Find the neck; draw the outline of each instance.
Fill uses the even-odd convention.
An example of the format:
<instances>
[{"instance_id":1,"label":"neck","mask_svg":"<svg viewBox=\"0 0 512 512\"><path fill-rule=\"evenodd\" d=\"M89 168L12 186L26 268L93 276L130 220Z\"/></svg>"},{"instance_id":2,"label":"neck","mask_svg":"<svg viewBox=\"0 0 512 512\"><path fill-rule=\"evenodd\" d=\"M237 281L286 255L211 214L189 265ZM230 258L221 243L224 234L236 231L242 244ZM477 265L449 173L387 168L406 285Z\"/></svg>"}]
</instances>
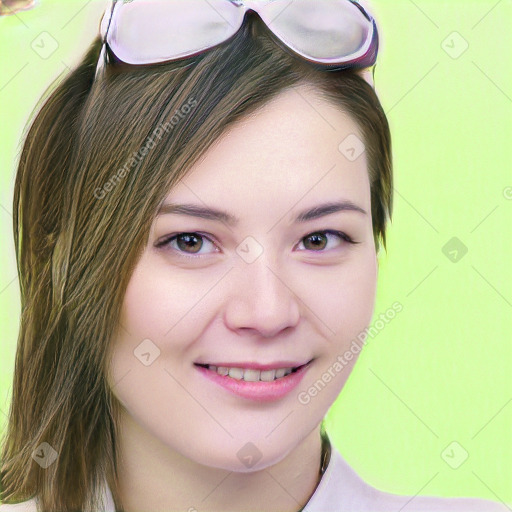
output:
<instances>
[{"instance_id":1,"label":"neck","mask_svg":"<svg viewBox=\"0 0 512 512\"><path fill-rule=\"evenodd\" d=\"M291 452L278 462L263 469L250 472L236 472L200 464L186 457L164 444L144 429L123 411L119 438L118 489L124 512L134 512L143 510L162 511L192 511L211 512L221 510L225 512L297 512L306 505L319 483L323 451L319 426L315 427Z\"/></svg>"}]
</instances>

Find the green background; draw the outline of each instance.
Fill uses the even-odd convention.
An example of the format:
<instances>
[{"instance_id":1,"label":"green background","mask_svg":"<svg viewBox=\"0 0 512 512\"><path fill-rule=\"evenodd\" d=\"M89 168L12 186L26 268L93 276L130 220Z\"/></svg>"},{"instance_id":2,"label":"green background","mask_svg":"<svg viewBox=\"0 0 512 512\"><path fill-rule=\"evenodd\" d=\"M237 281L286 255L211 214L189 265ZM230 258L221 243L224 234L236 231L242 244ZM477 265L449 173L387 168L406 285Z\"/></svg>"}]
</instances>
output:
<instances>
[{"instance_id":1,"label":"green background","mask_svg":"<svg viewBox=\"0 0 512 512\"><path fill-rule=\"evenodd\" d=\"M511 50L512 2L505 0L392 0L372 0L371 5L380 27L381 47L375 76L377 89L392 129L395 183L393 221L389 229L388 251L380 256L379 284L374 321L398 300L404 309L369 341L345 388L327 416L327 428L333 442L358 473L373 486L392 493L482 497L512 504L512 379L511 375L512 307L512 89ZM0 19L0 219L1 239L0 310L3 339L0 348L0 431L4 431L9 403L20 309L12 229L12 199L15 170L23 129L42 92L56 79L76 65L96 33L106 1L43 0L35 9ZM469 456L456 470L449 466L460 462L465 451Z\"/></svg>"}]
</instances>

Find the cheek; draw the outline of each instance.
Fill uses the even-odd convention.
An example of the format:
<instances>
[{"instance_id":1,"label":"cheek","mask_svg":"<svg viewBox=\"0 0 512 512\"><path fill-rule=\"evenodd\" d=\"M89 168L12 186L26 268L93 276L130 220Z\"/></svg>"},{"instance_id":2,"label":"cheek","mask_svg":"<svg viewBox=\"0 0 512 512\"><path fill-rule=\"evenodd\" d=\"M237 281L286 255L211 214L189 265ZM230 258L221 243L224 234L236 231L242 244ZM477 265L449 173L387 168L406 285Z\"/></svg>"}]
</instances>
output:
<instances>
[{"instance_id":1,"label":"cheek","mask_svg":"<svg viewBox=\"0 0 512 512\"><path fill-rule=\"evenodd\" d=\"M358 331L357 333L352 332L352 336L356 335L367 327L371 320L373 314L377 281L377 266L376 259L374 254L369 254L365 259L359 262L351 275L347 277L345 288L342 292L343 295L342 314L344 321Z\"/></svg>"},{"instance_id":2,"label":"cheek","mask_svg":"<svg viewBox=\"0 0 512 512\"><path fill-rule=\"evenodd\" d=\"M308 415L319 419L323 417L340 394L362 350L363 342L358 338L370 324L373 314L378 270L375 254L370 252L346 265L342 265L317 281L317 294L311 296L317 297L313 307L321 321L316 324L329 327L323 330L327 333L319 355L315 371L306 378L297 399ZM320 285L324 291L320 294Z\"/></svg>"},{"instance_id":3,"label":"cheek","mask_svg":"<svg viewBox=\"0 0 512 512\"><path fill-rule=\"evenodd\" d=\"M199 272L194 275L188 272L145 255L139 262L131 276L124 296L117 333L112 344L111 382L115 384L120 381L143 382L143 386L136 386L128 392L133 396L145 389L150 389L152 385L158 386L158 379L153 384L147 377L149 370L152 376L173 365L173 361L180 361L189 357L187 351L202 334L212 310L211 304L205 298L216 283L218 277ZM123 379L129 373L129 378Z\"/></svg>"},{"instance_id":4,"label":"cheek","mask_svg":"<svg viewBox=\"0 0 512 512\"><path fill-rule=\"evenodd\" d=\"M314 283L314 287L307 292L304 288L303 296L308 298L305 302L323 326L327 337L337 344L350 340L367 327L371 320L373 313L377 280L377 266L375 254L369 251L365 253L361 253L351 261L329 269L323 268L316 270L310 277L309 283Z\"/></svg>"},{"instance_id":5,"label":"cheek","mask_svg":"<svg viewBox=\"0 0 512 512\"><path fill-rule=\"evenodd\" d=\"M177 269L158 261L143 258L131 276L124 298L121 315L121 324L131 336L141 340L145 338L159 340L175 338L170 333L187 315L193 304L197 303L200 297L200 291L188 277Z\"/></svg>"}]
</instances>

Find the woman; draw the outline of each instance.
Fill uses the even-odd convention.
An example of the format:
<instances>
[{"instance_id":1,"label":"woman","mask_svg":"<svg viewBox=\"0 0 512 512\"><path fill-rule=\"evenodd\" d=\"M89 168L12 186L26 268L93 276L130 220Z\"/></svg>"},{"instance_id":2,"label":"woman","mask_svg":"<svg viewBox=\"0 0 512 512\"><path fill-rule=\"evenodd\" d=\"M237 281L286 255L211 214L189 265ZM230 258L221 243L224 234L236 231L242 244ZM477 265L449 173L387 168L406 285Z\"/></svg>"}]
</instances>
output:
<instances>
[{"instance_id":1,"label":"woman","mask_svg":"<svg viewBox=\"0 0 512 512\"><path fill-rule=\"evenodd\" d=\"M391 145L388 122L366 72L375 62L378 45L377 25L365 9L349 0L274 2L194 1L134 0L114 3L102 20L102 37L93 43L82 63L50 97L31 125L21 156L14 194L15 236L23 304L12 405L2 456L2 499L1 512L28 510L155 511L159 510L290 511L506 510L500 505L484 500L391 495L365 484L330 443L322 420L347 380L372 317L378 270L377 256L392 209Z\"/></svg>"}]
</instances>

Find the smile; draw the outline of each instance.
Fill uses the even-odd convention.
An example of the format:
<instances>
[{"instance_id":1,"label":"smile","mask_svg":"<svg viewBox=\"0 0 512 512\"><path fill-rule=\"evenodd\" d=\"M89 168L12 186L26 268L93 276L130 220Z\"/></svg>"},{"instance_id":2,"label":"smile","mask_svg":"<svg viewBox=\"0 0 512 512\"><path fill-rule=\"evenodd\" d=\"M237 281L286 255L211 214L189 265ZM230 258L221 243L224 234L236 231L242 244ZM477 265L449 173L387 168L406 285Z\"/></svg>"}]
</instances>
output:
<instances>
[{"instance_id":1,"label":"smile","mask_svg":"<svg viewBox=\"0 0 512 512\"><path fill-rule=\"evenodd\" d=\"M194 365L201 375L205 377L208 381L238 397L263 402L274 401L284 397L297 387L312 364L313 358L308 363L297 366L284 366L276 368L269 368L261 369L244 367L230 366L224 366L196 363Z\"/></svg>"},{"instance_id":2,"label":"smile","mask_svg":"<svg viewBox=\"0 0 512 512\"><path fill-rule=\"evenodd\" d=\"M232 367L209 365L199 365L222 376L227 376L237 380L243 380L249 382L256 382L260 381L267 382L273 381L284 377L295 372L304 365L296 367L288 367L266 370L262 370L247 368Z\"/></svg>"}]
</instances>

